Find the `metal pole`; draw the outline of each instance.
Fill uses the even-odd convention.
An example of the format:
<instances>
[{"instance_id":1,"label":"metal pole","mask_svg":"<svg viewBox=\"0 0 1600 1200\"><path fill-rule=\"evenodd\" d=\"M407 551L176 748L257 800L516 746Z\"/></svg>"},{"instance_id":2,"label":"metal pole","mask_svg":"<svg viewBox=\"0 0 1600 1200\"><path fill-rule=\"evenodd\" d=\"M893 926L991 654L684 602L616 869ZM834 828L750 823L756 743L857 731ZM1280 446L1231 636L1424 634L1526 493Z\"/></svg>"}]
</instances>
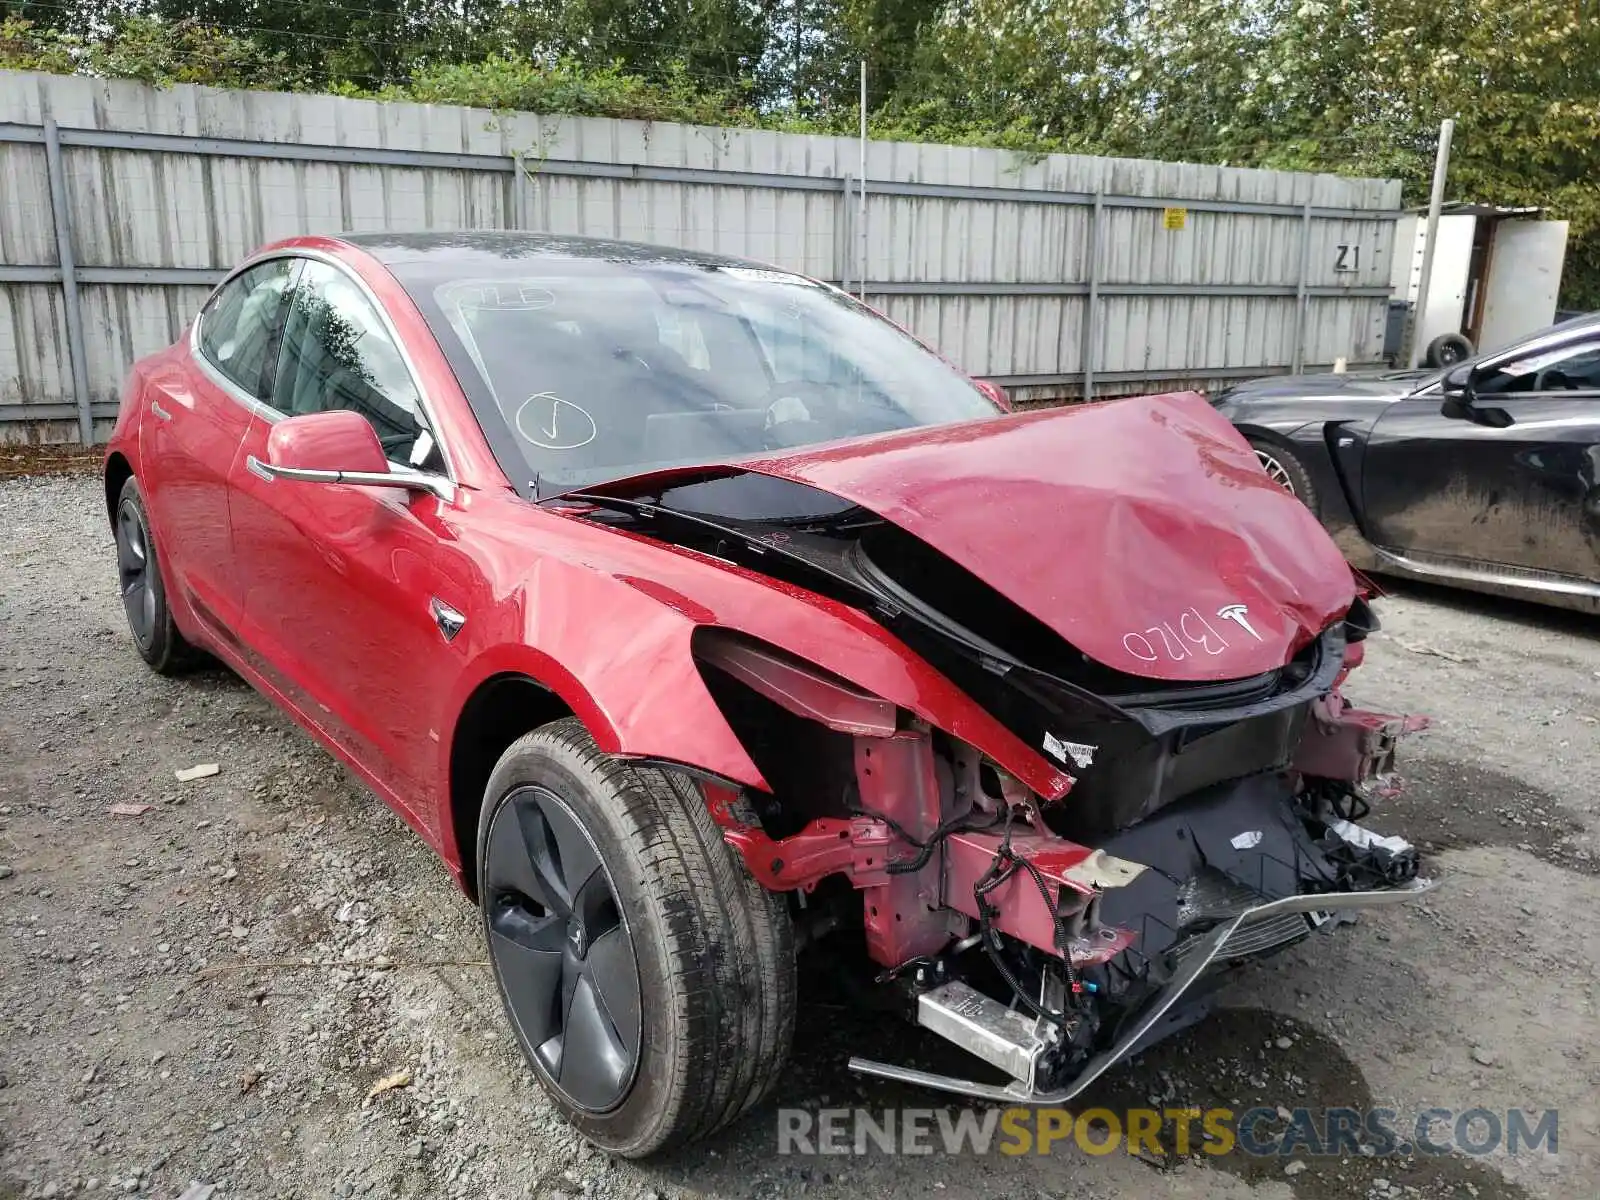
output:
<instances>
[{"instance_id":1,"label":"metal pole","mask_svg":"<svg viewBox=\"0 0 1600 1200\"><path fill-rule=\"evenodd\" d=\"M1441 124L1427 219L1421 271L1412 321L1409 357L1409 366L1414 369L1418 366L1423 349L1421 337L1430 287L1438 229L1455 122L1451 119L1444 119Z\"/></svg>"},{"instance_id":2,"label":"metal pole","mask_svg":"<svg viewBox=\"0 0 1600 1200\"><path fill-rule=\"evenodd\" d=\"M71 377L77 408L80 441L85 447L94 445L93 421L86 365L86 350L72 241L69 198L66 188L59 130L55 119L45 119L44 128L48 182L57 244L58 264L61 273Z\"/></svg>"},{"instance_id":3,"label":"metal pole","mask_svg":"<svg viewBox=\"0 0 1600 1200\"><path fill-rule=\"evenodd\" d=\"M1086 236L1086 269L1088 289L1083 324L1080 357L1083 380L1083 400L1088 401L1093 399L1095 344L1095 330L1099 296L1099 237L1104 208L1103 187L1097 186Z\"/></svg>"},{"instance_id":4,"label":"metal pole","mask_svg":"<svg viewBox=\"0 0 1600 1200\"><path fill-rule=\"evenodd\" d=\"M867 110L867 63L864 59L860 63L859 161L858 196L858 265L857 280L861 299L865 301L866 291L868 242L867 237L867 153L868 133Z\"/></svg>"},{"instance_id":5,"label":"metal pole","mask_svg":"<svg viewBox=\"0 0 1600 1200\"><path fill-rule=\"evenodd\" d=\"M1296 295L1295 338L1292 356L1291 373L1298 374L1302 371L1304 360L1304 342L1308 311L1308 292L1312 235L1312 205L1308 200L1303 207L1301 230L1301 251Z\"/></svg>"},{"instance_id":6,"label":"metal pole","mask_svg":"<svg viewBox=\"0 0 1600 1200\"><path fill-rule=\"evenodd\" d=\"M851 205L854 182L853 176L847 173L843 178L842 202L837 247L840 255L841 289L849 294L852 288L852 264L854 257L855 247Z\"/></svg>"}]
</instances>

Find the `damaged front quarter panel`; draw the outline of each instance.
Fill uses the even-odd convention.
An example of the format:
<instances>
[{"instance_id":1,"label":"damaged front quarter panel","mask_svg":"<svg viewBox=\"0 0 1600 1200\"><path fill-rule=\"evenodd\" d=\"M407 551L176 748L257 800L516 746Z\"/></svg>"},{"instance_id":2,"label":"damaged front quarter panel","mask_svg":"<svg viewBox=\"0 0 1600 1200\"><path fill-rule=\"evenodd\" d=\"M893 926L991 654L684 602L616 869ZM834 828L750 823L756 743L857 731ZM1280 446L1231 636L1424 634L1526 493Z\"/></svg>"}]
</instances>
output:
<instances>
[{"instance_id":1,"label":"damaged front quarter panel","mask_svg":"<svg viewBox=\"0 0 1600 1200\"><path fill-rule=\"evenodd\" d=\"M989 475L974 489L952 469L957 459L1005 452L1035 474L1038 444L1059 445L1066 423L1020 421L1031 434L958 427L760 461L662 472L558 499L573 519L680 554L685 572L706 570L770 589L767 607L702 614L691 641L700 681L760 778L703 784L708 805L757 882L791 895L803 943L843 927L858 929L880 985L898 990L918 1021L1018 1078L999 1091L957 1079L917 1078L933 1087L1035 1102L1074 1094L1116 1059L1195 1018L1225 967L1293 945L1325 925L1328 913L1405 901L1428 887L1412 847L1361 827L1362 788L1392 769L1395 740L1425 723L1353 709L1337 692L1375 625L1354 578L1301 507L1261 487L1252 459L1170 397L1132 405L1113 421L1075 426L1117 440L1142 429L1197 480L1192 507L1079 463L1072 496L1167 565L1159 582L1138 564L1125 579L1103 554L1086 573L1078 544L995 536L1010 516ZM1155 605L1139 618L1165 657L1118 653L1116 594ZM815 608L814 621L773 622L765 611L778 601ZM1061 488L1030 477L1028 513ZM859 1069L909 1079L901 1068L858 1062ZM871 660L840 651L845 628ZM1220 474L1238 493L1205 492ZM916 674L914 690L895 677L897 665Z\"/></svg>"}]
</instances>

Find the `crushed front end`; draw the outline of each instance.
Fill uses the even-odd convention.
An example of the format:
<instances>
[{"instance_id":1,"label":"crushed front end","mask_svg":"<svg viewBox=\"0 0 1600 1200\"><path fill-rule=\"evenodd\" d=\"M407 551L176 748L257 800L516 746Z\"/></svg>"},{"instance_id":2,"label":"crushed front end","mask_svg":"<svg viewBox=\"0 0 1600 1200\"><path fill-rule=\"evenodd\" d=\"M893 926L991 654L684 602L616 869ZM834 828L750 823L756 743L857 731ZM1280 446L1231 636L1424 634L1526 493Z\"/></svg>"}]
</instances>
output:
<instances>
[{"instance_id":1,"label":"crushed front end","mask_svg":"<svg viewBox=\"0 0 1600 1200\"><path fill-rule=\"evenodd\" d=\"M1281 950L1365 908L1404 902L1431 888L1414 847L1361 825L1372 799L1391 785L1395 742L1421 722L1349 708L1319 669L1248 702L1249 716L1155 696L1122 711L1160 750L1132 742L1124 759L1081 741L1078 782L1062 801L1046 804L967 746L768 649L710 636L699 647L701 661L775 778L838 798L828 812L796 826L781 800L706 784L707 800L754 875L768 887L795 893L802 933L814 938L859 926L880 987L893 991L913 1019L1009 1077L1007 1082L945 1076L857 1057L857 1071L963 1094L1024 1103L1064 1103L1117 1062L1205 1015L1213 987L1237 964ZM1074 810L1076 794L1099 771L1114 777L1113 794L1140 801ZM1346 621L1322 643L1341 675L1354 631ZM1210 762L1195 786L1159 803L1160 782ZM1225 756L1206 744L1218 737L1234 744ZM799 747L788 739L809 725L810 741ZM1372 620L1362 604L1360 636Z\"/></svg>"},{"instance_id":2,"label":"crushed front end","mask_svg":"<svg viewBox=\"0 0 1600 1200\"><path fill-rule=\"evenodd\" d=\"M1169 439L1172 479L1199 479L1183 504L1159 488L1128 492L1119 479L1078 492L1076 544L1088 547L1100 525L1121 533L1128 583L1105 564L1014 538L997 549L963 505L995 503L997 470L973 482L929 455L946 453L954 438L926 439L860 456L673 476L567 498L580 516L750 572L862 612L1070 783L1053 796L1032 790L975 742L808 661L805 655L710 623L697 629L692 650L705 686L767 785L762 789L705 781L705 799L754 878L789 895L801 942L857 938L872 966L872 984L914 1019L1000 1072L1000 1082L940 1075L858 1058L855 1070L964 1094L1027 1103L1065 1102L1120 1060L1203 1015L1208 994L1232 966L1288 947L1362 909L1405 902L1432 887L1412 846L1361 823L1391 783L1396 742L1424 722L1351 708L1339 691L1377 622L1351 574L1308 512L1273 488L1231 430L1212 431L1184 406L1126 402L1092 418L1116 436ZM1078 449L1054 417L1003 432L1007 470L1032 453L1038 476ZM1153 597L1144 621L1127 616L1128 596Z\"/></svg>"}]
</instances>

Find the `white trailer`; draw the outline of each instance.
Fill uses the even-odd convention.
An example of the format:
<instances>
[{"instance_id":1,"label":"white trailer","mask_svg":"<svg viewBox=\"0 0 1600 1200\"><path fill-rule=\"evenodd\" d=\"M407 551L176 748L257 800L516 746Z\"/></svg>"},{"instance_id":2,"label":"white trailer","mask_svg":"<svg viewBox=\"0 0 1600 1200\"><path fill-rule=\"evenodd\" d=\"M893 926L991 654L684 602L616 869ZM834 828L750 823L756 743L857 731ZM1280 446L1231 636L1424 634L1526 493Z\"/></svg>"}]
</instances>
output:
<instances>
[{"instance_id":1,"label":"white trailer","mask_svg":"<svg viewBox=\"0 0 1600 1200\"><path fill-rule=\"evenodd\" d=\"M1540 219L1539 208L1508 208L1479 204L1445 204L1439 223L1426 312L1412 315L1412 336L1424 349L1423 362L1442 366L1477 352L1498 349L1554 322L1568 232L1568 222ZM1398 220L1390 281L1396 300L1414 305L1419 291L1426 238L1426 215L1405 215ZM1402 355L1408 345L1393 348Z\"/></svg>"}]
</instances>

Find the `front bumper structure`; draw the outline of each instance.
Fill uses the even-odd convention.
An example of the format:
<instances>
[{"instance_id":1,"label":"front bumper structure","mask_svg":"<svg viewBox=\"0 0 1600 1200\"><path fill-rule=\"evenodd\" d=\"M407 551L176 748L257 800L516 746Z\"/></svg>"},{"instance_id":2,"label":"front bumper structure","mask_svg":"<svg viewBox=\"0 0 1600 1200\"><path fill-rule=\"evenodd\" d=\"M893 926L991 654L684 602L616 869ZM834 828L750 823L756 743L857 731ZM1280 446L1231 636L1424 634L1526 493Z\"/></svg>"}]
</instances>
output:
<instances>
[{"instance_id":1,"label":"front bumper structure","mask_svg":"<svg viewBox=\"0 0 1600 1200\"><path fill-rule=\"evenodd\" d=\"M1417 878L1393 889L1285 897L1248 908L1210 931L1183 956L1177 972L1162 991L1152 998L1115 1044L1090 1060L1068 1086L1047 1091L1037 1089L1033 1080L1046 1043L1032 1024L992 1001L1004 1016L979 1012L971 1005L971 989L949 995L949 1001L924 995L919 1004L919 1022L1015 1077L1007 1084L984 1083L853 1056L849 1068L859 1073L981 1099L1015 1104L1056 1105L1070 1102L1114 1066L1143 1047L1151 1031L1177 1008L1185 995L1219 958L1227 958L1233 943L1250 941L1254 927L1289 914L1364 910L1409 902L1435 888L1435 881Z\"/></svg>"}]
</instances>

